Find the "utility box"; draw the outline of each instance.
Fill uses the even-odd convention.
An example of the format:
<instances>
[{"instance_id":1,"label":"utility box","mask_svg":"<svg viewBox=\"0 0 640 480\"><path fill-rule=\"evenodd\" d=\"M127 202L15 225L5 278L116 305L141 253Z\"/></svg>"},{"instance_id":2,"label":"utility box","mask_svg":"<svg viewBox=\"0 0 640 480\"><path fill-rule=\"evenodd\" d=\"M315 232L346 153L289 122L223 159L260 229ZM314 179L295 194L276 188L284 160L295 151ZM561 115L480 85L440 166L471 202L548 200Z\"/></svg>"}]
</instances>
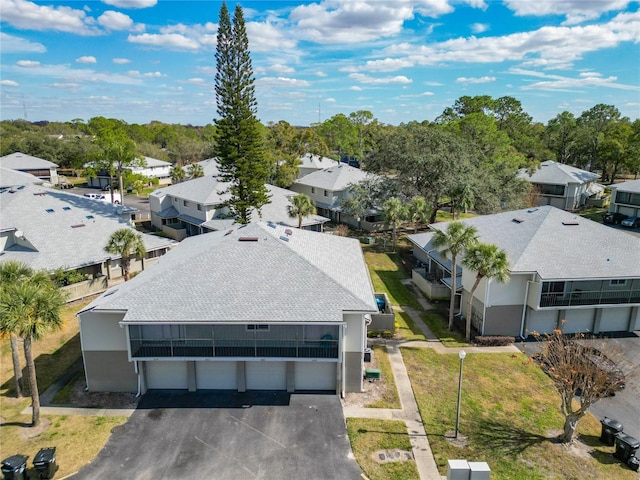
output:
<instances>
[{"instance_id":1,"label":"utility box","mask_svg":"<svg viewBox=\"0 0 640 480\"><path fill-rule=\"evenodd\" d=\"M365 379L372 381L380 380L381 378L381 373L379 369L369 368L368 367L365 371Z\"/></svg>"},{"instance_id":2,"label":"utility box","mask_svg":"<svg viewBox=\"0 0 640 480\"><path fill-rule=\"evenodd\" d=\"M469 480L489 480L491 471L489 465L485 462L468 462L470 473Z\"/></svg>"},{"instance_id":3,"label":"utility box","mask_svg":"<svg viewBox=\"0 0 640 480\"><path fill-rule=\"evenodd\" d=\"M372 349L370 348L365 348L364 351L364 362L371 362L372 358Z\"/></svg>"},{"instance_id":4,"label":"utility box","mask_svg":"<svg viewBox=\"0 0 640 480\"><path fill-rule=\"evenodd\" d=\"M447 480L470 480L470 471L469 464L467 460L455 459L451 459L447 461Z\"/></svg>"}]
</instances>

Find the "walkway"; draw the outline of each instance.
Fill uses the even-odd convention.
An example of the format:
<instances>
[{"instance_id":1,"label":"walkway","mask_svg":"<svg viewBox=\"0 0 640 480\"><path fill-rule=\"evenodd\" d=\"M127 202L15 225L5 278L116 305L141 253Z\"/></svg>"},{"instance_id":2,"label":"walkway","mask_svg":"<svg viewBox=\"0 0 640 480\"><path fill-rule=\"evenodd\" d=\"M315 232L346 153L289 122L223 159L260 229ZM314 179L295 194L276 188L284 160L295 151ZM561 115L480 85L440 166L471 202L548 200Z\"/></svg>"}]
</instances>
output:
<instances>
[{"instance_id":1,"label":"walkway","mask_svg":"<svg viewBox=\"0 0 640 480\"><path fill-rule=\"evenodd\" d=\"M519 349L513 345L502 347L445 347L420 317L422 312L408 306L399 307L407 313L425 336L426 341L400 342L385 342L402 408L398 409L381 409L344 406L343 411L345 418L363 418L404 421L409 435L416 464L421 480L440 480L446 477L439 474L428 440L400 349L403 345L420 348L432 348L439 354L456 354L463 349L468 353L502 353L506 352L519 353ZM402 281L413 293L425 311L434 310L431 304L420 294L416 293L410 280Z\"/></svg>"}]
</instances>

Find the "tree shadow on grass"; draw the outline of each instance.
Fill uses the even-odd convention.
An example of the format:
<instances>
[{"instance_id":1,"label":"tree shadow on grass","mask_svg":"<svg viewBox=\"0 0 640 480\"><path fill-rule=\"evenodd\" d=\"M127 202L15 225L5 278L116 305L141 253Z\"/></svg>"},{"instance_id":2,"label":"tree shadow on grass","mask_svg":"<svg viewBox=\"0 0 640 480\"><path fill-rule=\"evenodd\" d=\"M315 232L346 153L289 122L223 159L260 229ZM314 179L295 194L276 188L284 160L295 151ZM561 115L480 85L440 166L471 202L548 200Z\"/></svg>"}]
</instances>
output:
<instances>
[{"instance_id":1,"label":"tree shadow on grass","mask_svg":"<svg viewBox=\"0 0 640 480\"><path fill-rule=\"evenodd\" d=\"M81 355L80 342L80 334L78 333L62 344L54 353L43 353L37 356L34 360L39 391L41 394L73 365ZM6 391L4 396L15 397L15 379L13 374L0 387L1 389ZM22 368L24 395L29 396L28 374L26 367L23 363ZM68 358L68 362L63 360ZM23 357L20 361L24 362Z\"/></svg>"},{"instance_id":2,"label":"tree shadow on grass","mask_svg":"<svg viewBox=\"0 0 640 480\"><path fill-rule=\"evenodd\" d=\"M557 440L541 435L532 433L526 430L504 423L500 423L490 419L483 419L476 421L474 426L476 441L480 444L492 450L498 450L509 455L517 455L522 453L529 448L535 445L545 442L553 442Z\"/></svg>"}]
</instances>

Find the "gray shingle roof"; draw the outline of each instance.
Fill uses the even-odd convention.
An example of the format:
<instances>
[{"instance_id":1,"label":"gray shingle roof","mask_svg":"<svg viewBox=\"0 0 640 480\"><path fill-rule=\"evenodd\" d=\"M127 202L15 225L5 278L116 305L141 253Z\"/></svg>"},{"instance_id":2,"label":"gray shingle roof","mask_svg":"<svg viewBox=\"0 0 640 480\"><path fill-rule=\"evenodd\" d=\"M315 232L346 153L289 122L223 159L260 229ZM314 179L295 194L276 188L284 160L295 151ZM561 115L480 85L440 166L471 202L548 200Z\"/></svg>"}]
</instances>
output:
<instances>
[{"instance_id":1,"label":"gray shingle roof","mask_svg":"<svg viewBox=\"0 0 640 480\"><path fill-rule=\"evenodd\" d=\"M165 195L169 195L176 198L206 205L219 205L227 201L231 196L228 191L229 184L218 180L216 176L209 175L158 189L151 193L150 195L161 197Z\"/></svg>"},{"instance_id":2,"label":"gray shingle roof","mask_svg":"<svg viewBox=\"0 0 640 480\"><path fill-rule=\"evenodd\" d=\"M640 238L627 233L550 206L538 207L477 217L461 220L466 224L472 225L477 229L480 241L495 244L507 252L511 272L537 272L542 279L640 278ZM410 241L426 250L432 250L431 235L427 234L409 235ZM432 224L432 228L442 230L447 228L448 222Z\"/></svg>"},{"instance_id":3,"label":"gray shingle roof","mask_svg":"<svg viewBox=\"0 0 640 480\"><path fill-rule=\"evenodd\" d=\"M360 169L343 164L339 165L314 172L298 179L293 183L310 186L333 191L343 191L351 184L360 182L364 180L376 177L376 175L366 172Z\"/></svg>"},{"instance_id":4,"label":"gray shingle roof","mask_svg":"<svg viewBox=\"0 0 640 480\"><path fill-rule=\"evenodd\" d=\"M601 176L598 174L551 161L544 161L536 171L531 175L524 169L519 171L518 176L523 179L533 183L546 184L567 185L571 183L576 183L581 184L596 180Z\"/></svg>"},{"instance_id":5,"label":"gray shingle roof","mask_svg":"<svg viewBox=\"0 0 640 480\"><path fill-rule=\"evenodd\" d=\"M42 184L43 180L29 173L24 172L2 167L0 167L0 188L4 188L30 184Z\"/></svg>"},{"instance_id":6,"label":"gray shingle roof","mask_svg":"<svg viewBox=\"0 0 640 480\"><path fill-rule=\"evenodd\" d=\"M634 193L640 193L640 179L636 180L633 180L610 185L610 188L613 189L625 192Z\"/></svg>"},{"instance_id":7,"label":"gray shingle roof","mask_svg":"<svg viewBox=\"0 0 640 480\"><path fill-rule=\"evenodd\" d=\"M1 157L0 158L0 167L16 170L49 169L53 167L58 167L58 165L53 162L19 152L14 152L14 153Z\"/></svg>"},{"instance_id":8,"label":"gray shingle roof","mask_svg":"<svg viewBox=\"0 0 640 480\"><path fill-rule=\"evenodd\" d=\"M62 191L32 185L27 185L11 194L10 190L0 194L0 231L19 230L34 249L10 247L4 251L0 257L0 261L15 260L24 262L36 269L54 270L58 268L71 269L98 263L111 256L103 250L110 235L115 231L122 228L131 228L125 215L119 215L123 207ZM145 246L148 251L159 249L176 243L165 238L148 235L143 235Z\"/></svg>"},{"instance_id":9,"label":"gray shingle roof","mask_svg":"<svg viewBox=\"0 0 640 480\"><path fill-rule=\"evenodd\" d=\"M323 169L333 167L339 165L338 161L319 155L310 153L300 156L299 159L301 163L299 166L301 168L308 168Z\"/></svg>"},{"instance_id":10,"label":"gray shingle roof","mask_svg":"<svg viewBox=\"0 0 640 480\"><path fill-rule=\"evenodd\" d=\"M310 322L343 321L343 311L376 312L376 307L372 285L358 240L314 232L291 229L288 236L285 227L255 223L226 232L216 232L187 238L152 266L128 282L110 290L91 304L87 309L106 310L126 310L125 322ZM240 241L251 237L254 241Z\"/></svg>"}]
</instances>

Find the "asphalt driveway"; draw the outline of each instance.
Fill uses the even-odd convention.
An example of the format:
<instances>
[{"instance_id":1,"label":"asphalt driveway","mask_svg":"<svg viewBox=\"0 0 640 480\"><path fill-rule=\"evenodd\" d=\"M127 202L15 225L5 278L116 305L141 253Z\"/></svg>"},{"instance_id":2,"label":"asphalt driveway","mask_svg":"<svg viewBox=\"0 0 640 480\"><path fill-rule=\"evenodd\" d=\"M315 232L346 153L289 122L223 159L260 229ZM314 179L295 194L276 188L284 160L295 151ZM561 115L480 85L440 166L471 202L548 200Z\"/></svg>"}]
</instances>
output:
<instances>
[{"instance_id":1,"label":"asphalt driveway","mask_svg":"<svg viewBox=\"0 0 640 480\"><path fill-rule=\"evenodd\" d=\"M146 394L126 424L115 428L108 442L96 459L71 478L77 479L116 478L143 480L160 479L274 480L289 479L346 480L361 479L361 470L353 458L345 427L341 405L337 395L291 395L284 392L206 392L153 391Z\"/></svg>"}]
</instances>

